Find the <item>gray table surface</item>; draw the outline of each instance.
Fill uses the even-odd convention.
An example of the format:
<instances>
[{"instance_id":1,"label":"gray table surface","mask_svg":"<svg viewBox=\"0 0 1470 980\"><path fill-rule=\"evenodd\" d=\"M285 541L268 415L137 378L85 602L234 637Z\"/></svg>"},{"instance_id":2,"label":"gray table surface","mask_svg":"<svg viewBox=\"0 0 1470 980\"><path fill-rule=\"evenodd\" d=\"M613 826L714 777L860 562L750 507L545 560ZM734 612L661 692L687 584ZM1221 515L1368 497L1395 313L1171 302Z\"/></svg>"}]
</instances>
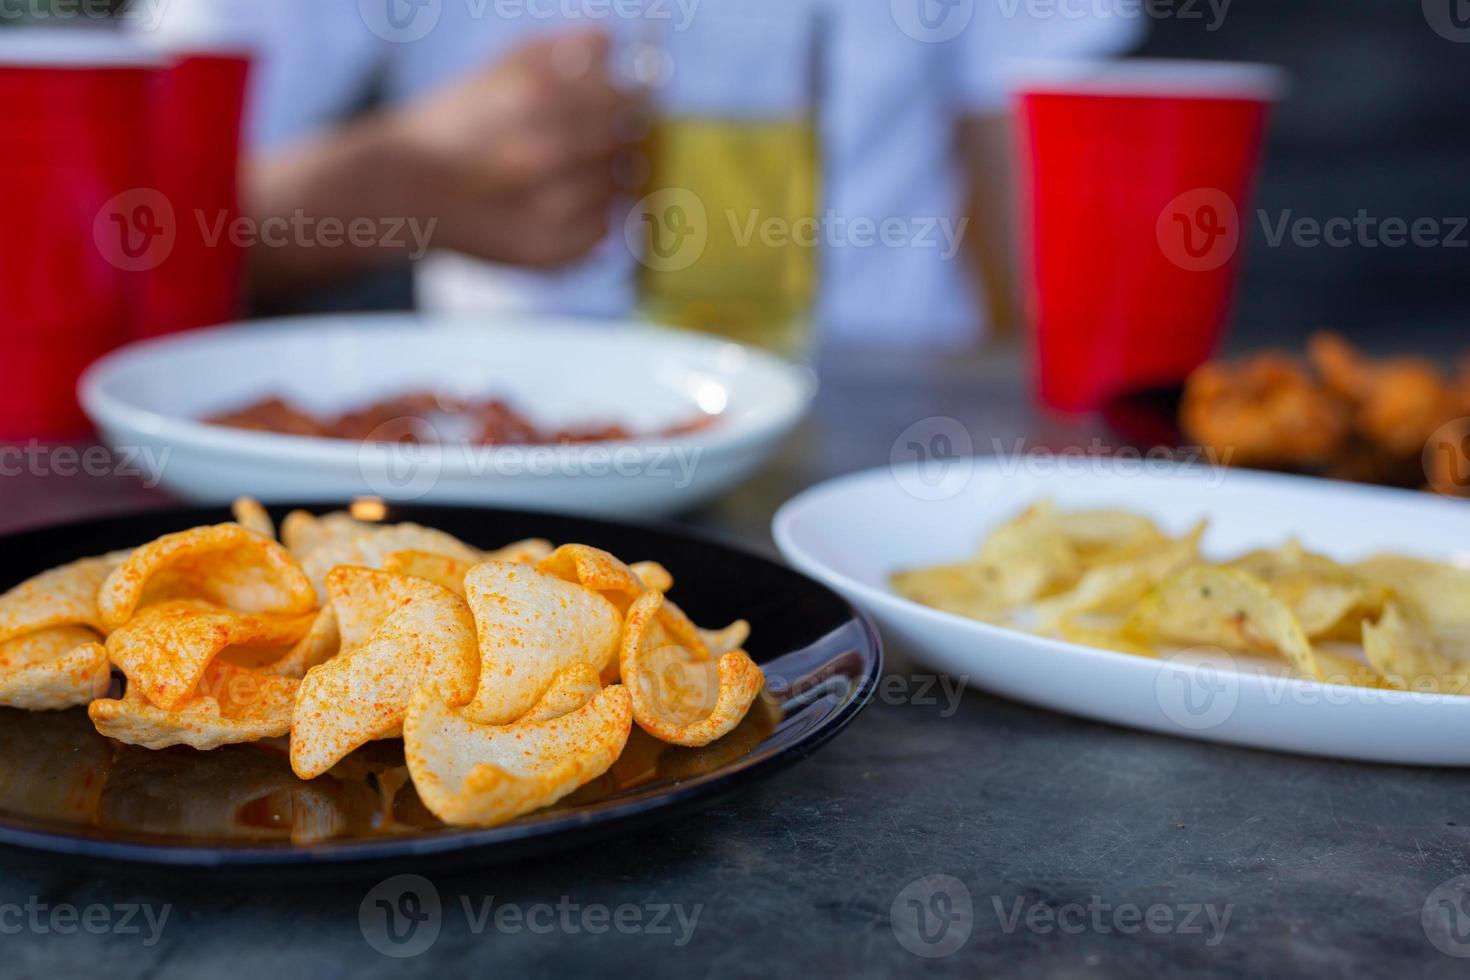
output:
<instances>
[{"instance_id":1,"label":"gray table surface","mask_svg":"<svg viewBox=\"0 0 1470 980\"><path fill-rule=\"evenodd\" d=\"M955 975L1466 975L1470 929L1431 940L1420 918L1426 906L1470 927L1460 876L1470 872L1470 776L1462 772L1350 764L1250 751L1149 735L1061 716L967 690L953 703L901 649L889 648L889 670L913 696L878 698L844 734L808 760L703 812L633 834L521 863L427 876L441 903L438 934L414 933L418 956L390 959L371 946L358 917L378 880L264 885L101 876L42 857L8 854L0 874L0 976L64 977L99 968L112 977L655 976L893 975L923 970ZM814 415L769 471L690 520L770 552L768 518L781 500L828 476L887 463L896 437L914 422L939 417L958 420L986 453L994 437L1062 448L1104 436L1092 426L1042 421L1028 409L1016 358L849 354L822 359L823 389ZM69 476L39 464L0 480L0 531L169 502L127 478Z\"/></svg>"}]
</instances>

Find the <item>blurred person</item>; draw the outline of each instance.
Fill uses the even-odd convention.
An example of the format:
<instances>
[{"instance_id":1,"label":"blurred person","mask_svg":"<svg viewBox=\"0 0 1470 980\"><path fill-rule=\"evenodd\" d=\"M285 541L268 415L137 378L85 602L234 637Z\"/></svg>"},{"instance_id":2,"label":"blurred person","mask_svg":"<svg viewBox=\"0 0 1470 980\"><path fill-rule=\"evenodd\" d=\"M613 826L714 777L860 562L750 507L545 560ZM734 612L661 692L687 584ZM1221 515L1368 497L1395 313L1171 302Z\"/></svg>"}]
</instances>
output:
<instances>
[{"instance_id":1,"label":"blurred person","mask_svg":"<svg viewBox=\"0 0 1470 980\"><path fill-rule=\"evenodd\" d=\"M635 306L633 263L616 210L617 164L632 102L616 81L616 41L642 18L692 18L707 6L741 10L741 0L561 0L170 0L161 33L166 38L244 43L257 59L247 137L251 150L245 181L246 206L257 221L296 215L434 220L431 255L416 265L420 304L437 312L500 308L616 317ZM1120 51L1138 36L1138 18L986 0L786 0L826 15L823 134L822 279L817 318L826 337L837 342L962 346L976 341L983 321L981 293L961 244L978 253L992 318L1012 318L1011 190L1002 63L1013 57L1101 55ZM252 274L257 295L278 296L408 256L415 244L406 236L398 248L377 243L326 249L304 241L252 250ZM898 228L891 238L853 235L855 224Z\"/></svg>"}]
</instances>

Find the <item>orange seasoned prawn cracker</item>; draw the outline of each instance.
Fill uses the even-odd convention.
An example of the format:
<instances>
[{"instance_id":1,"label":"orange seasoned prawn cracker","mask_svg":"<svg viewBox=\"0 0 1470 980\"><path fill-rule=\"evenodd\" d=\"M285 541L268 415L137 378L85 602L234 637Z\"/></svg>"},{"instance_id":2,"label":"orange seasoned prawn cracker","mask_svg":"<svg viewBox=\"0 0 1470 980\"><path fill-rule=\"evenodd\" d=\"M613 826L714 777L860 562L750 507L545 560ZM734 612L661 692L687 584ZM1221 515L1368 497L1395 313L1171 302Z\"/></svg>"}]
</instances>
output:
<instances>
[{"instance_id":1,"label":"orange seasoned prawn cracker","mask_svg":"<svg viewBox=\"0 0 1470 980\"><path fill-rule=\"evenodd\" d=\"M311 614L292 616L247 614L214 607L197 599L168 600L146 606L107 638L108 657L128 676L129 688L163 711L174 711L192 695L210 663L231 647L279 647L283 652L307 635L315 617Z\"/></svg>"},{"instance_id":2,"label":"orange seasoned prawn cracker","mask_svg":"<svg viewBox=\"0 0 1470 980\"><path fill-rule=\"evenodd\" d=\"M620 674L631 695L634 718L644 731L668 743L691 747L705 746L733 730L743 719L765 684L764 674L743 650L733 649L716 657L702 641L700 650L671 641L660 614L666 601L660 593L650 591L635 602L628 612L620 652ZM749 630L737 623L723 632L706 634L722 648Z\"/></svg>"},{"instance_id":3,"label":"orange seasoned prawn cracker","mask_svg":"<svg viewBox=\"0 0 1470 980\"><path fill-rule=\"evenodd\" d=\"M553 574L522 564L490 561L471 570L465 580L467 600L477 628L480 658L480 684L465 712L467 718L480 724L505 725L525 715L542 697L560 672L582 663L601 673L616 659L622 619L617 607L601 594Z\"/></svg>"},{"instance_id":4,"label":"orange seasoned prawn cracker","mask_svg":"<svg viewBox=\"0 0 1470 980\"><path fill-rule=\"evenodd\" d=\"M96 595L102 626L113 631L128 621L141 606L167 599L194 598L245 613L303 614L316 608L316 595L306 575L293 556L280 545L235 523L226 523L165 535L139 548L109 574Z\"/></svg>"},{"instance_id":5,"label":"orange seasoned prawn cracker","mask_svg":"<svg viewBox=\"0 0 1470 980\"><path fill-rule=\"evenodd\" d=\"M0 596L0 644L30 632L60 626L86 626L99 632L106 632L97 604L98 591L111 573L126 557L123 552L111 555L79 560L48 570L21 583Z\"/></svg>"},{"instance_id":6,"label":"orange seasoned prawn cracker","mask_svg":"<svg viewBox=\"0 0 1470 980\"><path fill-rule=\"evenodd\" d=\"M164 710L150 703L131 683L123 699L93 701L87 711L99 733L125 743L155 750L181 744L205 751L228 745L283 736L288 733L299 680L270 676L217 660L207 667L196 689L172 710Z\"/></svg>"},{"instance_id":7,"label":"orange seasoned prawn cracker","mask_svg":"<svg viewBox=\"0 0 1470 980\"><path fill-rule=\"evenodd\" d=\"M0 706L36 711L58 710L87 704L107 693L111 678L111 667L105 650L92 630L76 626L60 626L33 631L0 644Z\"/></svg>"},{"instance_id":8,"label":"orange seasoned prawn cracker","mask_svg":"<svg viewBox=\"0 0 1470 980\"><path fill-rule=\"evenodd\" d=\"M479 725L449 705L430 688L421 688L415 695L404 722L405 756L418 795L431 812L450 825L492 826L552 804L606 772L618 758L631 733L632 709L628 691L619 684L595 691L583 690L585 701L574 709L551 717L537 709L523 719L504 726ZM566 696L573 685L556 684L556 698Z\"/></svg>"},{"instance_id":9,"label":"orange seasoned prawn cracker","mask_svg":"<svg viewBox=\"0 0 1470 980\"><path fill-rule=\"evenodd\" d=\"M445 588L428 581L369 569L339 566L328 575L327 585L339 623L341 653L308 671L301 682L291 726L290 758L293 770L304 780L319 776L352 751L372 740L398 736L413 691L427 684L453 705L465 704L473 695L479 673L473 620L464 600Z\"/></svg>"}]
</instances>

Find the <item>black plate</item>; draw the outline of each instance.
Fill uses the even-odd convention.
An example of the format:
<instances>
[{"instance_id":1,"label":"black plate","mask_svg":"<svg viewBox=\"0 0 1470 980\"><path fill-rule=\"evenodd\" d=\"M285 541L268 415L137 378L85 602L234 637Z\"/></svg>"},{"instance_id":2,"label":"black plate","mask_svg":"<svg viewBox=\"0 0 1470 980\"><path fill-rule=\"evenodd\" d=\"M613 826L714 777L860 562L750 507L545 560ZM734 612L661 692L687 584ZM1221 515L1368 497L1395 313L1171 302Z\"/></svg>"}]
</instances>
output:
<instances>
[{"instance_id":1,"label":"black plate","mask_svg":"<svg viewBox=\"0 0 1470 980\"><path fill-rule=\"evenodd\" d=\"M96 734L83 711L32 714L0 709L0 844L112 863L221 869L373 865L403 861L494 860L584 841L690 809L799 759L831 738L858 714L874 690L883 663L878 637L869 620L826 587L773 562L685 532L502 510L391 505L384 520L425 523L487 548L531 536L598 546L629 560L658 560L674 573L673 598L701 625L716 626L744 617L753 627L748 650L768 676L766 694L736 731L703 750L663 748L636 729L624 758L636 749L653 758L596 782L554 808L490 830L438 827L408 788L393 796L382 777L402 764L400 743L376 742L358 751L350 774L302 782L292 775L279 746L232 746L208 754L181 747L157 752L116 744ZM222 509L180 509L43 529L0 540L0 590L71 559L137 545L162 534L230 518ZM290 826L298 821L307 830L292 840ZM385 793L390 802L374 814Z\"/></svg>"}]
</instances>

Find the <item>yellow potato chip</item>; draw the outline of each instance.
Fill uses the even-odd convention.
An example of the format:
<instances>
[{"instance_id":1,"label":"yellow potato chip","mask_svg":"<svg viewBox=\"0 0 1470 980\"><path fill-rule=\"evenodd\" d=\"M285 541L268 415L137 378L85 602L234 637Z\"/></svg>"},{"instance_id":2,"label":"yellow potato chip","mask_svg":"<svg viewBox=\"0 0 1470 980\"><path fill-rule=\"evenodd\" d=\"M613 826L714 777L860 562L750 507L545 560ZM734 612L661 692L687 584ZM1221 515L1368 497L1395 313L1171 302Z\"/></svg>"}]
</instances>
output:
<instances>
[{"instance_id":1,"label":"yellow potato chip","mask_svg":"<svg viewBox=\"0 0 1470 980\"><path fill-rule=\"evenodd\" d=\"M632 699L634 718L643 730L666 742L693 747L704 746L736 728L764 686L764 674L743 650L733 650L715 658L710 652L661 641L659 613L666 600L659 592L647 592L628 611L620 652L620 673Z\"/></svg>"},{"instance_id":2,"label":"yellow potato chip","mask_svg":"<svg viewBox=\"0 0 1470 980\"><path fill-rule=\"evenodd\" d=\"M243 613L217 608L199 600L183 599L165 601L146 606L107 638L107 656L127 675L130 690L166 712L175 710L192 694L209 665L228 648L241 646L290 647L308 633L315 615L279 616Z\"/></svg>"},{"instance_id":3,"label":"yellow potato chip","mask_svg":"<svg viewBox=\"0 0 1470 980\"><path fill-rule=\"evenodd\" d=\"M1387 590L1366 581L1353 570L1326 557L1306 551L1297 540L1292 540L1280 548L1249 553L1229 564L1265 582L1274 594L1290 606L1309 638L1357 639L1362 619L1379 614L1388 595Z\"/></svg>"},{"instance_id":4,"label":"yellow potato chip","mask_svg":"<svg viewBox=\"0 0 1470 980\"><path fill-rule=\"evenodd\" d=\"M258 661L258 669L264 673L300 679L312 668L329 660L339 652L341 644L337 623L335 608L329 604L318 610L307 633L283 656L267 656ZM231 651L226 651L224 657L243 666L251 666L229 656ZM279 654L274 650L268 650L267 654Z\"/></svg>"},{"instance_id":5,"label":"yellow potato chip","mask_svg":"<svg viewBox=\"0 0 1470 980\"><path fill-rule=\"evenodd\" d=\"M583 663L600 672L616 659L622 623L617 607L600 593L525 564L489 562L475 567L465 578L467 599L478 633L480 657L480 685L464 713L467 718L480 724L505 725L521 717L539 701L559 673L569 667Z\"/></svg>"},{"instance_id":6,"label":"yellow potato chip","mask_svg":"<svg viewBox=\"0 0 1470 980\"><path fill-rule=\"evenodd\" d=\"M338 567L328 575L327 586L337 615L342 649L335 657L309 670L301 682L291 729L290 755L293 771L306 780L321 774L353 750L374 739L397 737L413 690L429 684L453 705L465 704L474 694L479 673L474 621L464 601L446 588L424 580L363 568Z\"/></svg>"},{"instance_id":7,"label":"yellow potato chip","mask_svg":"<svg viewBox=\"0 0 1470 980\"><path fill-rule=\"evenodd\" d=\"M102 634L107 631L97 606L98 591L111 573L126 558L126 552L112 555L79 560L47 571L31 578L0 595L0 644L26 633L58 626L86 626Z\"/></svg>"},{"instance_id":8,"label":"yellow potato chip","mask_svg":"<svg viewBox=\"0 0 1470 980\"><path fill-rule=\"evenodd\" d=\"M33 631L0 644L0 706L36 711L58 710L86 704L107 694L111 679L111 666L96 633L84 627L60 626Z\"/></svg>"},{"instance_id":9,"label":"yellow potato chip","mask_svg":"<svg viewBox=\"0 0 1470 980\"><path fill-rule=\"evenodd\" d=\"M1364 622L1362 629L1364 651L1369 663L1389 685L1403 690L1461 694L1470 693L1470 664L1452 655L1452 651L1435 634L1431 626L1395 602L1389 601L1377 622Z\"/></svg>"},{"instance_id":10,"label":"yellow potato chip","mask_svg":"<svg viewBox=\"0 0 1470 980\"><path fill-rule=\"evenodd\" d=\"M131 684L122 699L92 701L87 712L100 733L119 741L155 750L174 745L186 745L205 752L226 745L282 736L289 732L298 683L296 679L264 675L217 660L207 667L195 691L170 711L155 706Z\"/></svg>"},{"instance_id":11,"label":"yellow potato chip","mask_svg":"<svg viewBox=\"0 0 1470 980\"><path fill-rule=\"evenodd\" d=\"M245 528L272 540L276 539L276 531L274 523L263 505L258 501L249 497L238 497L232 505L232 513L236 522Z\"/></svg>"},{"instance_id":12,"label":"yellow potato chip","mask_svg":"<svg viewBox=\"0 0 1470 980\"><path fill-rule=\"evenodd\" d=\"M632 563L630 568L647 590L667 593L673 588L674 580L670 572L659 563L650 561Z\"/></svg>"},{"instance_id":13,"label":"yellow potato chip","mask_svg":"<svg viewBox=\"0 0 1470 980\"><path fill-rule=\"evenodd\" d=\"M1038 603L1033 607L1039 628L1048 631L1064 620L1081 614L1122 612L1145 596L1149 590L1169 576L1197 562L1199 558L1198 545L1206 527L1201 523L1189 534L1177 540L1161 538L1142 549L1135 547L1133 556L1093 565L1070 591Z\"/></svg>"},{"instance_id":14,"label":"yellow potato chip","mask_svg":"<svg viewBox=\"0 0 1470 980\"><path fill-rule=\"evenodd\" d=\"M407 550L392 553L384 559L383 570L393 574L419 577L436 583L463 597L465 593L464 576L478 563L427 552Z\"/></svg>"},{"instance_id":15,"label":"yellow potato chip","mask_svg":"<svg viewBox=\"0 0 1470 980\"><path fill-rule=\"evenodd\" d=\"M429 687L417 691L404 722L405 756L419 797L434 814L449 824L493 826L552 804L608 770L621 753L631 731L631 705L627 689L616 685L600 690L577 709L550 719L530 718L504 726L480 725L449 706Z\"/></svg>"},{"instance_id":16,"label":"yellow potato chip","mask_svg":"<svg viewBox=\"0 0 1470 980\"><path fill-rule=\"evenodd\" d=\"M1461 625L1470 627L1470 570L1403 556L1383 555L1353 565L1353 570L1370 582L1383 587L1408 602L1421 614L1438 627Z\"/></svg>"},{"instance_id":17,"label":"yellow potato chip","mask_svg":"<svg viewBox=\"0 0 1470 980\"><path fill-rule=\"evenodd\" d=\"M307 577L290 553L277 544L234 523L192 529L164 536L136 550L107 576L96 597L102 623L109 631L119 628L141 605L166 599L197 598L238 612L294 615L312 611L316 605L315 593Z\"/></svg>"},{"instance_id":18,"label":"yellow potato chip","mask_svg":"<svg viewBox=\"0 0 1470 980\"><path fill-rule=\"evenodd\" d=\"M1313 648L1289 606L1271 593L1265 583L1238 569L1198 566L1166 579L1131 612L1123 630L1127 634L1147 637L1157 641L1216 645L1229 649L1278 653L1286 657L1305 676L1318 679L1321 675Z\"/></svg>"},{"instance_id":19,"label":"yellow potato chip","mask_svg":"<svg viewBox=\"0 0 1470 980\"><path fill-rule=\"evenodd\" d=\"M573 582L602 595L623 611L635 599L646 591L646 586L630 567L609 553L586 545L570 544L559 547L535 566L538 571L558 576L568 582Z\"/></svg>"},{"instance_id":20,"label":"yellow potato chip","mask_svg":"<svg viewBox=\"0 0 1470 980\"><path fill-rule=\"evenodd\" d=\"M575 711L598 694L604 687L598 672L589 664L576 664L559 673L543 696L529 712L517 722L532 722L547 721Z\"/></svg>"}]
</instances>

